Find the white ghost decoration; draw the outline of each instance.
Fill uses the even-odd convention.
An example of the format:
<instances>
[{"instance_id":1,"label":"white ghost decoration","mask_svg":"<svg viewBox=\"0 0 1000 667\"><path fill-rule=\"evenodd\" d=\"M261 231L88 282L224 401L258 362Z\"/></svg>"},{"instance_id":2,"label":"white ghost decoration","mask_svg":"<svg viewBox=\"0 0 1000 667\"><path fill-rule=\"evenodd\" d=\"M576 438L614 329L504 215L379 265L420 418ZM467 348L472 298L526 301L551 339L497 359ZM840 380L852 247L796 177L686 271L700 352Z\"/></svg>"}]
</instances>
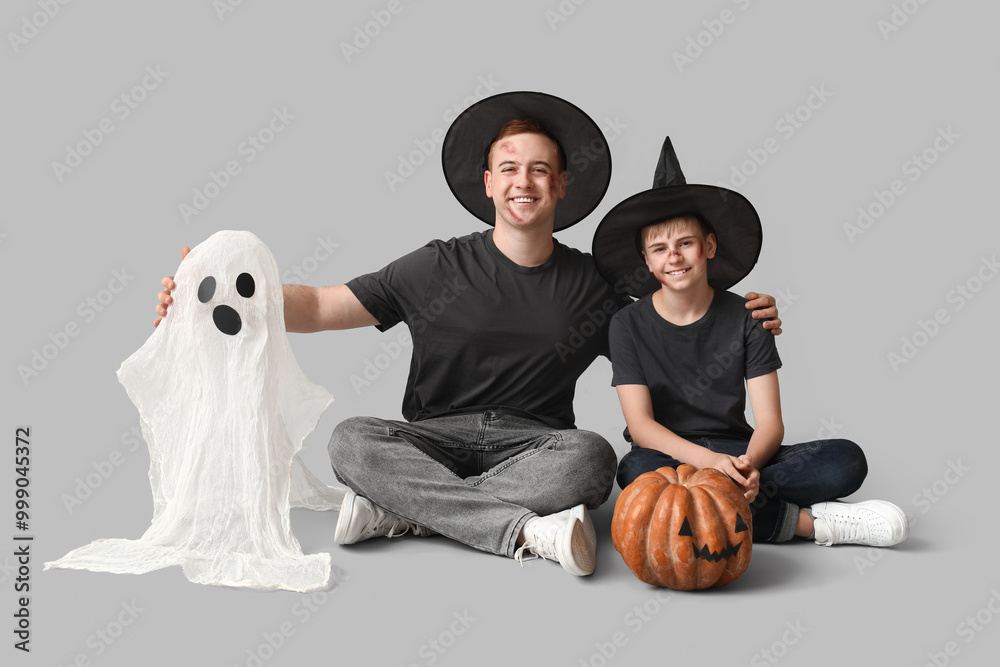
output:
<instances>
[{"instance_id":1,"label":"white ghost decoration","mask_svg":"<svg viewBox=\"0 0 1000 667\"><path fill-rule=\"evenodd\" d=\"M122 363L117 375L140 414L142 431L150 451L150 478L154 507L152 524L139 540L103 539L82 547L45 566L136 574L180 564L186 576L195 583L307 592L327 585L332 564L328 553L304 555L290 528L290 506L319 510L339 509L345 490L326 486L306 470L297 453L333 397L323 388L308 381L294 359L285 331L282 292L277 266L268 248L250 232L220 231L192 250L176 271L174 298L168 315L141 348Z\"/></svg>"}]
</instances>

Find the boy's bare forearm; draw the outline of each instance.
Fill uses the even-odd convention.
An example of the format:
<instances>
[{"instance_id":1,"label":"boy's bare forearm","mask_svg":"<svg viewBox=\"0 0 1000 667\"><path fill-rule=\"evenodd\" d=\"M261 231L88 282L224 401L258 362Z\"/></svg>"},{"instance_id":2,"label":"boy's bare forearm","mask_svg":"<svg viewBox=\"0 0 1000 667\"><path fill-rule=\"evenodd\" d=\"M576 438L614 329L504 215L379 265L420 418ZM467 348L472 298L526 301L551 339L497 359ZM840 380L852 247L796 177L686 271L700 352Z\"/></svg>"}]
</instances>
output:
<instances>
[{"instance_id":1,"label":"boy's bare forearm","mask_svg":"<svg viewBox=\"0 0 1000 667\"><path fill-rule=\"evenodd\" d=\"M634 443L642 447L655 449L684 463L691 464L698 468L705 467L705 455L711 451L677 435L652 419L638 418L633 429L633 424L629 424L629 431Z\"/></svg>"},{"instance_id":2,"label":"boy's bare forearm","mask_svg":"<svg viewBox=\"0 0 1000 667\"><path fill-rule=\"evenodd\" d=\"M772 422L763 424L757 423L752 437L748 445L747 452L754 467L760 469L777 453L783 439L784 433L783 425L780 420L776 423Z\"/></svg>"},{"instance_id":3,"label":"boy's bare forearm","mask_svg":"<svg viewBox=\"0 0 1000 667\"><path fill-rule=\"evenodd\" d=\"M706 459L705 455L712 452L679 436L655 420L650 394L647 386L639 384L623 384L616 387L625 419L633 442L638 446L657 450L682 462L691 464L699 468L705 467Z\"/></svg>"}]
</instances>

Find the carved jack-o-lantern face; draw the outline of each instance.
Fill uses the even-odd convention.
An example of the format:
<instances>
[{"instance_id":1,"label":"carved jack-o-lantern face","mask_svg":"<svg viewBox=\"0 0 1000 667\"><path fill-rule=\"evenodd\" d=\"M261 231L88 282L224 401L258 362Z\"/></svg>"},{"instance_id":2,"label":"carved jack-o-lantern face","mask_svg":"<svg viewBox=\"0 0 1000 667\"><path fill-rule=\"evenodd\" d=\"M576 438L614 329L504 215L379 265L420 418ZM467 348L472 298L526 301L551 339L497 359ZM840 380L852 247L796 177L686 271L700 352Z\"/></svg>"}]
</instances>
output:
<instances>
[{"instance_id":1,"label":"carved jack-o-lantern face","mask_svg":"<svg viewBox=\"0 0 1000 667\"><path fill-rule=\"evenodd\" d=\"M615 546L635 575L647 583L683 590L693 590L726 584L738 578L749 564L752 548L752 522L748 504L740 489L722 472L712 469L697 470L693 466L683 465L676 469L664 468L640 476L622 492L617 501L612 526L612 535Z\"/></svg>"},{"instance_id":2,"label":"carved jack-o-lantern face","mask_svg":"<svg viewBox=\"0 0 1000 667\"><path fill-rule=\"evenodd\" d=\"M745 540L743 539L734 543L730 537L730 543L719 551L711 551L708 545L704 544L700 547L692 540L694 557L714 562L726 560L738 555ZM749 535L749 528L741 516L737 513L733 533L735 537L741 537L737 534L745 532ZM683 537L694 537L688 518L685 519L677 535Z\"/></svg>"}]
</instances>

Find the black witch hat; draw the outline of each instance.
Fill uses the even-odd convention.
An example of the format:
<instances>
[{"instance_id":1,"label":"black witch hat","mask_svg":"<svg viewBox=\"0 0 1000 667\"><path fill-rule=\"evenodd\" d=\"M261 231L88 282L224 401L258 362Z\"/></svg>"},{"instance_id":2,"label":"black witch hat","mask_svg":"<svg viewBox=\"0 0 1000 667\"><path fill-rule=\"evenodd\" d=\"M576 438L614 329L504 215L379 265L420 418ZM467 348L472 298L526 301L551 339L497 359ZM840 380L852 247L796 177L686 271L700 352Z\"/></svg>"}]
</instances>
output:
<instances>
[{"instance_id":1,"label":"black witch hat","mask_svg":"<svg viewBox=\"0 0 1000 667\"><path fill-rule=\"evenodd\" d=\"M607 141L597 124L583 111L569 102L545 93L520 91L491 96L469 107L456 118L444 139L442 151L442 162L446 180L453 194L468 211L491 226L495 224L496 209L492 200L485 194L484 179L489 149L503 125L511 120L535 120L558 141L566 156L569 179L566 195L556 206L554 231L565 229L579 222L598 206L610 184L611 166L610 150Z\"/></svg>"},{"instance_id":2,"label":"black witch hat","mask_svg":"<svg viewBox=\"0 0 1000 667\"><path fill-rule=\"evenodd\" d=\"M751 271L759 256L762 243L762 230L759 216L750 202L741 194L718 186L687 184L669 137L664 142L654 175L653 188L635 195L621 202L606 215L595 232L592 253L603 276L613 285L622 285L633 297L640 298L658 289L661 285L649 272L641 255L640 231L644 226L691 214L706 221L717 237L716 256L708 261L709 284L720 289L727 289L740 281Z\"/></svg>"}]
</instances>

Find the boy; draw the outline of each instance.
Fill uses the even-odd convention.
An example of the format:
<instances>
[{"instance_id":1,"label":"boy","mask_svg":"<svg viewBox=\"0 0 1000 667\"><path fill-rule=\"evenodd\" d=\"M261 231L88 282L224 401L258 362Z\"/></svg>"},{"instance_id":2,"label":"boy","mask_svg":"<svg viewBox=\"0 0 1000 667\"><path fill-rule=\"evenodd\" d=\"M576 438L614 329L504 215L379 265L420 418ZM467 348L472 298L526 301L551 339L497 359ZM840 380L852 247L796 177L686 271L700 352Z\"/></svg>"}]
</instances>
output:
<instances>
[{"instance_id":1,"label":"boy","mask_svg":"<svg viewBox=\"0 0 1000 667\"><path fill-rule=\"evenodd\" d=\"M868 471L864 456L858 445L846 440L824 440L781 447L783 434L777 371L781 365L772 336L755 325L742 297L725 290L748 273L760 252L760 221L750 202L737 193L717 187L685 184L668 138L664 146L658 180L681 184L655 188L626 200L607 215L595 235L594 256L606 278L625 281L640 300L615 314L609 332L613 375L633 450L620 461L617 480L623 488L644 472L683 464L720 469L733 479L751 503L755 541L783 542L795 536L812 538L822 546L843 543L890 546L905 540L909 530L904 512L892 503L875 500L852 504L826 501L856 492ZM744 410L747 393L754 413L755 430L745 421ZM771 493L758 494L762 483Z\"/></svg>"}]
</instances>

